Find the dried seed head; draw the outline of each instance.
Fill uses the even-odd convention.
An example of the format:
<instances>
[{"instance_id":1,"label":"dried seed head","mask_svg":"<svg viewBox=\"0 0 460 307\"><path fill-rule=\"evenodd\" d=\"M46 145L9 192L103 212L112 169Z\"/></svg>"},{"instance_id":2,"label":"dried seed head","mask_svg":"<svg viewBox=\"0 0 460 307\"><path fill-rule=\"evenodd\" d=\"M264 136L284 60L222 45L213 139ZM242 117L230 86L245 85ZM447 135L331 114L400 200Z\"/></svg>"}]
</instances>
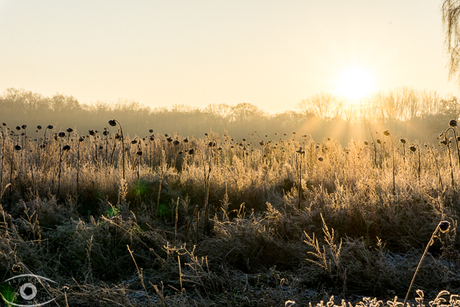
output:
<instances>
[{"instance_id":1,"label":"dried seed head","mask_svg":"<svg viewBox=\"0 0 460 307\"><path fill-rule=\"evenodd\" d=\"M447 221L441 221L439 225L439 228L442 233L444 233L448 231L450 227L450 223Z\"/></svg>"},{"instance_id":2,"label":"dried seed head","mask_svg":"<svg viewBox=\"0 0 460 307\"><path fill-rule=\"evenodd\" d=\"M27 129L27 124L26 126L25 124L21 126L23 128L21 129L25 129L23 130Z\"/></svg>"},{"instance_id":3,"label":"dried seed head","mask_svg":"<svg viewBox=\"0 0 460 307\"><path fill-rule=\"evenodd\" d=\"M50 130L54 128L54 126L53 125L49 125L48 124L47 129L51 129Z\"/></svg>"},{"instance_id":4,"label":"dried seed head","mask_svg":"<svg viewBox=\"0 0 460 307\"><path fill-rule=\"evenodd\" d=\"M193 150L195 149L190 149L188 152L189 155L193 155L195 151Z\"/></svg>"},{"instance_id":5,"label":"dried seed head","mask_svg":"<svg viewBox=\"0 0 460 307\"><path fill-rule=\"evenodd\" d=\"M89 133L91 136L95 136L96 134L96 133L92 128L90 131L89 129Z\"/></svg>"},{"instance_id":6,"label":"dried seed head","mask_svg":"<svg viewBox=\"0 0 460 307\"><path fill-rule=\"evenodd\" d=\"M174 140L173 144L176 146L180 144L180 141L178 140Z\"/></svg>"},{"instance_id":7,"label":"dried seed head","mask_svg":"<svg viewBox=\"0 0 460 307\"><path fill-rule=\"evenodd\" d=\"M403 138L401 138L400 141L403 145L404 144L406 143L406 140Z\"/></svg>"},{"instance_id":8,"label":"dried seed head","mask_svg":"<svg viewBox=\"0 0 460 307\"><path fill-rule=\"evenodd\" d=\"M188 138L187 138L183 139L184 144L185 143L188 143L189 142Z\"/></svg>"},{"instance_id":9,"label":"dried seed head","mask_svg":"<svg viewBox=\"0 0 460 307\"><path fill-rule=\"evenodd\" d=\"M63 151L67 151L70 150L71 146L70 148L70 145L64 145L62 149Z\"/></svg>"},{"instance_id":10,"label":"dried seed head","mask_svg":"<svg viewBox=\"0 0 460 307\"><path fill-rule=\"evenodd\" d=\"M108 122L110 126L116 126L116 121L114 118L113 120L109 120Z\"/></svg>"},{"instance_id":11,"label":"dried seed head","mask_svg":"<svg viewBox=\"0 0 460 307\"><path fill-rule=\"evenodd\" d=\"M20 126L16 126L16 130L20 131L19 130L22 128Z\"/></svg>"},{"instance_id":12,"label":"dried seed head","mask_svg":"<svg viewBox=\"0 0 460 307\"><path fill-rule=\"evenodd\" d=\"M68 129L66 130L69 134L73 132L73 129L69 127L70 128L66 128Z\"/></svg>"},{"instance_id":13,"label":"dried seed head","mask_svg":"<svg viewBox=\"0 0 460 307\"><path fill-rule=\"evenodd\" d=\"M380 144L381 144L381 140L379 139L377 139L377 143Z\"/></svg>"},{"instance_id":14,"label":"dried seed head","mask_svg":"<svg viewBox=\"0 0 460 307\"><path fill-rule=\"evenodd\" d=\"M84 137L83 136L79 137L79 140L77 141L81 142L84 141Z\"/></svg>"},{"instance_id":15,"label":"dried seed head","mask_svg":"<svg viewBox=\"0 0 460 307\"><path fill-rule=\"evenodd\" d=\"M41 124L40 126L39 124L37 127L38 130L41 130L42 128Z\"/></svg>"},{"instance_id":16,"label":"dried seed head","mask_svg":"<svg viewBox=\"0 0 460 307\"><path fill-rule=\"evenodd\" d=\"M417 149L418 148L414 145L412 145L408 148L413 152L415 152Z\"/></svg>"},{"instance_id":17,"label":"dried seed head","mask_svg":"<svg viewBox=\"0 0 460 307\"><path fill-rule=\"evenodd\" d=\"M453 119L449 121L449 126L452 127L456 127L457 125L457 121Z\"/></svg>"},{"instance_id":18,"label":"dried seed head","mask_svg":"<svg viewBox=\"0 0 460 307\"><path fill-rule=\"evenodd\" d=\"M22 149L23 148L19 145L15 145L14 148L14 149L18 151Z\"/></svg>"},{"instance_id":19,"label":"dried seed head","mask_svg":"<svg viewBox=\"0 0 460 307\"><path fill-rule=\"evenodd\" d=\"M446 145L446 147L448 143L447 139L445 139L441 141L440 140L440 144Z\"/></svg>"},{"instance_id":20,"label":"dried seed head","mask_svg":"<svg viewBox=\"0 0 460 307\"><path fill-rule=\"evenodd\" d=\"M59 132L58 136L62 138L65 137L66 133L65 135L65 132L61 132L63 131Z\"/></svg>"},{"instance_id":21,"label":"dried seed head","mask_svg":"<svg viewBox=\"0 0 460 307\"><path fill-rule=\"evenodd\" d=\"M137 144L138 140L137 139L133 139L131 142L131 144Z\"/></svg>"},{"instance_id":22,"label":"dried seed head","mask_svg":"<svg viewBox=\"0 0 460 307\"><path fill-rule=\"evenodd\" d=\"M20 265L16 264L15 263L12 267L13 274L14 273L19 273L22 269Z\"/></svg>"},{"instance_id":23,"label":"dried seed head","mask_svg":"<svg viewBox=\"0 0 460 307\"><path fill-rule=\"evenodd\" d=\"M318 159L318 161L322 162L324 159L322 156L320 156L316 159Z\"/></svg>"},{"instance_id":24,"label":"dried seed head","mask_svg":"<svg viewBox=\"0 0 460 307\"><path fill-rule=\"evenodd\" d=\"M136 155L137 154L139 156L141 156L143 152L141 150L137 151Z\"/></svg>"},{"instance_id":25,"label":"dried seed head","mask_svg":"<svg viewBox=\"0 0 460 307\"><path fill-rule=\"evenodd\" d=\"M154 139L155 139L153 135L152 135L149 137L150 141L154 141Z\"/></svg>"},{"instance_id":26,"label":"dried seed head","mask_svg":"<svg viewBox=\"0 0 460 307\"><path fill-rule=\"evenodd\" d=\"M172 142L174 140L170 137L168 137L167 140L168 142Z\"/></svg>"},{"instance_id":27,"label":"dried seed head","mask_svg":"<svg viewBox=\"0 0 460 307\"><path fill-rule=\"evenodd\" d=\"M364 141L364 145L367 145L365 146L369 145L368 141Z\"/></svg>"},{"instance_id":28,"label":"dried seed head","mask_svg":"<svg viewBox=\"0 0 460 307\"><path fill-rule=\"evenodd\" d=\"M104 137L105 136L109 135L109 131L105 129L103 132Z\"/></svg>"}]
</instances>

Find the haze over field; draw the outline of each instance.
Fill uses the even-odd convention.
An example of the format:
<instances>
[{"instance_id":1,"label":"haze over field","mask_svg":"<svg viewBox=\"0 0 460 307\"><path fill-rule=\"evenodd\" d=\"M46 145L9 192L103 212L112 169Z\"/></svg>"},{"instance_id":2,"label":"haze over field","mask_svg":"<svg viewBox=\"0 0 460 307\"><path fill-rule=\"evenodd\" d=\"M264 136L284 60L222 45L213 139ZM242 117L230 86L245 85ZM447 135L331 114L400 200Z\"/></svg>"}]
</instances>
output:
<instances>
[{"instance_id":1,"label":"haze over field","mask_svg":"<svg viewBox=\"0 0 460 307\"><path fill-rule=\"evenodd\" d=\"M230 104L249 103L267 112L278 113L288 110L295 110L301 101L319 92L326 92L355 99L379 90L388 91L405 85L420 90L436 91L442 95L459 93L454 82L448 82L448 73L440 8L441 2L424 0L388 1L252 1L138 1L134 2L92 1L65 2L61 1L16 1L0 0L0 93L9 88L23 88L49 97L59 93L73 96L82 103L135 101L152 108L182 104L203 108L210 104Z\"/></svg>"}]
</instances>

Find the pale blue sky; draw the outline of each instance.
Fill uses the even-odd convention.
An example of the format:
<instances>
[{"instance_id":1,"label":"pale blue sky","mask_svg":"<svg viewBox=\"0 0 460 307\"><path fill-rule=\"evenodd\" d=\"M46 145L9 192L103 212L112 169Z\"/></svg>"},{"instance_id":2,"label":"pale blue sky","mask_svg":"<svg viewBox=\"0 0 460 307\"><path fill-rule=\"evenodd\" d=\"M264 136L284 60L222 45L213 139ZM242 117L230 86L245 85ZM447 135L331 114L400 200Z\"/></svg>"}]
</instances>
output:
<instances>
[{"instance_id":1,"label":"pale blue sky","mask_svg":"<svg viewBox=\"0 0 460 307\"><path fill-rule=\"evenodd\" d=\"M230 1L209 0L128 1L0 0L0 94L8 87L22 88L49 96L59 93L73 96L83 103L114 102L121 100L134 100L151 107L184 104L200 107L213 103L236 104L242 102L251 103L270 113L294 110L300 101L318 92L334 92L338 77L345 68L357 65L366 68L374 75L376 88L386 91L403 85L422 90L436 91L443 95L459 93L455 82L448 82L447 58L445 52L439 0L376 0Z\"/></svg>"}]
</instances>

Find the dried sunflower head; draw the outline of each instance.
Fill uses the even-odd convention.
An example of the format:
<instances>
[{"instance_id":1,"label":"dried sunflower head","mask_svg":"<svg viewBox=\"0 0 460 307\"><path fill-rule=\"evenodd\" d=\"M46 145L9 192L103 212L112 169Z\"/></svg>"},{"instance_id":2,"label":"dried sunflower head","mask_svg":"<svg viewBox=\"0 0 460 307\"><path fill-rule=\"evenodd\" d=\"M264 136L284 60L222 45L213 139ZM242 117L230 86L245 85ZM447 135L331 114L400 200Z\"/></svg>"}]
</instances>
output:
<instances>
[{"instance_id":1,"label":"dried sunflower head","mask_svg":"<svg viewBox=\"0 0 460 307\"><path fill-rule=\"evenodd\" d=\"M439 224L439 228L442 233L444 233L448 231L450 227L450 223L447 221L441 221Z\"/></svg>"}]
</instances>

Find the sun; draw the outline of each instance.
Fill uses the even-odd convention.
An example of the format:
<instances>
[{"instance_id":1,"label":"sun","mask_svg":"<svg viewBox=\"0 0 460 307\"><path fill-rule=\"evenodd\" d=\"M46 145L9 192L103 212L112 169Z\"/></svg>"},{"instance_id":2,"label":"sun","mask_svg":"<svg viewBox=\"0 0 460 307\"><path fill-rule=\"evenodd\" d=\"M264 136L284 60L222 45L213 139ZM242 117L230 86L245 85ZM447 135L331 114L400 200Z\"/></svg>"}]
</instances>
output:
<instances>
[{"instance_id":1,"label":"sun","mask_svg":"<svg viewBox=\"0 0 460 307\"><path fill-rule=\"evenodd\" d=\"M373 76L369 71L364 68L360 67L352 67L344 70L339 76L336 86L336 93L350 101L357 102L370 94L374 91L374 80Z\"/></svg>"}]
</instances>

